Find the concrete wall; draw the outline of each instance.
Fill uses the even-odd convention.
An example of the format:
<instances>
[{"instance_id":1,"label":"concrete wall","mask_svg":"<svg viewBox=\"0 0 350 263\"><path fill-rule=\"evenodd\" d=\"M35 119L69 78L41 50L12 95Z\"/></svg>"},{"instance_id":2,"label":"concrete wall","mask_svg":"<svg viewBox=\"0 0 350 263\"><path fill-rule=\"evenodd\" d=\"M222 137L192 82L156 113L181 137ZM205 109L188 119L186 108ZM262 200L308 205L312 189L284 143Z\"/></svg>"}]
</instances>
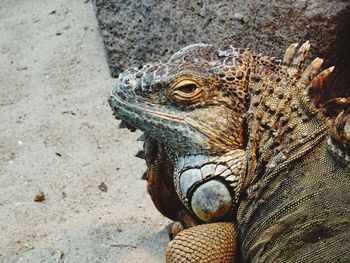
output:
<instances>
[{"instance_id":1,"label":"concrete wall","mask_svg":"<svg viewBox=\"0 0 350 263\"><path fill-rule=\"evenodd\" d=\"M203 42L213 44L233 44L239 47L249 47L267 55L281 57L285 49L293 42L303 42L310 39L313 48L312 56L319 56L325 59L325 66L336 65L335 78L331 81L332 91L329 96L350 95L350 89L347 85L350 81L350 1L309 0L285 1L279 0L271 1L265 0L259 1L247 0L199 1L171 0L167 1L153 0L134 1L118 0L93 0L105 44L112 76L116 77L121 71L130 66L168 56L182 47L192 43Z\"/></svg>"}]
</instances>

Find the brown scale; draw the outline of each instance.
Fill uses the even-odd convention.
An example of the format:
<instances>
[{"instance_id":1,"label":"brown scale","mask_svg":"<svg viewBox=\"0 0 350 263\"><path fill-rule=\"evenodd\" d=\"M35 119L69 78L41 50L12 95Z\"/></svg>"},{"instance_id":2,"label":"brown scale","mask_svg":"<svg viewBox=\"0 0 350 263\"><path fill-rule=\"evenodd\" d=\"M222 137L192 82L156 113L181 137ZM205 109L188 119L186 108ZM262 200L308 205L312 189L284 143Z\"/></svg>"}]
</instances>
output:
<instances>
[{"instance_id":1,"label":"brown scale","mask_svg":"<svg viewBox=\"0 0 350 263\"><path fill-rule=\"evenodd\" d=\"M290 97L286 97L286 99L281 101L282 102L281 104L285 103L284 106L283 110L278 112L279 113L274 116L276 116L274 125L274 129L278 132L276 136L279 140L280 145L281 144L286 141L287 143L291 143L295 141L296 137L296 135L294 132L294 128L298 125L300 124L300 119L296 117L298 116L296 112L299 105L296 101L290 100ZM266 144L267 148L270 145Z\"/></svg>"},{"instance_id":2,"label":"brown scale","mask_svg":"<svg viewBox=\"0 0 350 263\"><path fill-rule=\"evenodd\" d=\"M219 70L224 71L224 73L220 72L219 75L222 79L222 83L224 84L222 89L226 96L231 98L234 107L238 105L239 107L233 109L237 112L241 112L245 110L244 106L246 103L246 93L247 95L246 86L246 81L244 78L245 74L243 73L246 69L245 63L240 59L234 57L230 57L225 60L225 66ZM239 79L235 78L237 74L236 69L237 66L242 68L239 71ZM230 67L226 66L228 65L233 65Z\"/></svg>"},{"instance_id":3,"label":"brown scale","mask_svg":"<svg viewBox=\"0 0 350 263\"><path fill-rule=\"evenodd\" d=\"M281 98L283 98L283 93L279 92L278 91L278 87L279 87L276 81L275 82L276 79L272 73L271 77L268 79L267 83L262 84L261 86L264 91L260 98L261 103L260 102L255 105L261 104L262 106L265 118L264 117L264 121L270 124L269 127L272 128L274 124L275 126L277 121L280 117L285 116L285 124L287 123L289 118L287 118L283 108L285 105L287 101L281 101ZM262 74L271 74L270 72L265 72ZM280 95L273 95L274 93L278 94ZM269 101L268 104L264 102ZM276 120L273 119L275 116ZM275 89L272 87L276 87ZM277 90L277 91L276 93L275 90Z\"/></svg>"},{"instance_id":4,"label":"brown scale","mask_svg":"<svg viewBox=\"0 0 350 263\"><path fill-rule=\"evenodd\" d=\"M259 142L261 134L258 132L259 130L264 131L267 123L269 123L270 114L267 114L268 106L270 106L265 103L270 95L264 92L267 90L267 85L266 81L261 79L260 75L265 76L270 73L265 72L257 73L256 69L252 69L252 75L250 83L251 94L251 104L254 109L250 109L250 113L255 116L256 121L257 119L256 125L252 129L251 134L255 134L255 140Z\"/></svg>"},{"instance_id":5,"label":"brown scale","mask_svg":"<svg viewBox=\"0 0 350 263\"><path fill-rule=\"evenodd\" d=\"M292 130L289 128L292 120L295 120L293 114L289 107L289 101L287 96L286 99L278 101L273 99L268 105L265 110L265 116L267 116L267 120L268 124L266 130L268 131L262 135L261 140L263 146L260 151L263 153L269 149L273 149L272 145L275 141L279 141L280 145L285 140L290 141L291 135ZM273 137L271 133L269 132L273 131ZM270 150L269 154L273 153ZM275 96L271 98L276 98Z\"/></svg>"}]
</instances>

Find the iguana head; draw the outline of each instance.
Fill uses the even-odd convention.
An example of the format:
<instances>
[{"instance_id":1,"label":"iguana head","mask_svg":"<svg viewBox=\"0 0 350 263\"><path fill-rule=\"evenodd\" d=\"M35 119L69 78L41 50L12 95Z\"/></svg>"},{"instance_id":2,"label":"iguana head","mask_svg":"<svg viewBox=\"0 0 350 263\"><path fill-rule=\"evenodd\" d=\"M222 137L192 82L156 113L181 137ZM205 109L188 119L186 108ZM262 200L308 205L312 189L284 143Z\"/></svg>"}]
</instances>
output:
<instances>
[{"instance_id":1,"label":"iguana head","mask_svg":"<svg viewBox=\"0 0 350 263\"><path fill-rule=\"evenodd\" d=\"M122 73L119 77L117 85L111 92L110 102L116 114L127 123L137 128L182 153L225 153L233 149L242 149L244 142L243 130L244 116L246 109L246 99L247 73L249 69L246 57L251 54L245 50L236 49L230 46L221 48L203 44L195 44L187 47L174 54L170 59L129 69Z\"/></svg>"},{"instance_id":2,"label":"iguana head","mask_svg":"<svg viewBox=\"0 0 350 263\"><path fill-rule=\"evenodd\" d=\"M173 174L174 187L184 205L203 221L215 221L228 215L233 210L239 190L240 173L244 172L245 165L244 158L244 121L247 104L247 80L249 73L249 63L252 53L248 50L238 49L228 46L219 48L204 44L195 44L187 47L174 54L170 59L128 69L120 75L116 86L111 92L109 102L115 114L130 127L138 128L154 140L167 156L158 159L170 160L172 168L165 170ZM149 161L151 153L146 151ZM159 175L164 178L168 176Z\"/></svg>"}]
</instances>

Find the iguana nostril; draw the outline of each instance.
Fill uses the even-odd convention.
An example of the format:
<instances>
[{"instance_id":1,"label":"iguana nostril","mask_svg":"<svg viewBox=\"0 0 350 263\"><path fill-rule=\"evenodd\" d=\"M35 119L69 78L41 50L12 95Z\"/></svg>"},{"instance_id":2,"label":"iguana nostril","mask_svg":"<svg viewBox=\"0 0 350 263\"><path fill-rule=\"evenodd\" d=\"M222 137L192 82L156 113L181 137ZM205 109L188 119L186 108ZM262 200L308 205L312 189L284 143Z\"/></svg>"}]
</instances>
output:
<instances>
[{"instance_id":1,"label":"iguana nostril","mask_svg":"<svg viewBox=\"0 0 350 263\"><path fill-rule=\"evenodd\" d=\"M124 83L128 85L129 83L130 85L130 78L129 77L125 77L124 79Z\"/></svg>"},{"instance_id":2,"label":"iguana nostril","mask_svg":"<svg viewBox=\"0 0 350 263\"><path fill-rule=\"evenodd\" d=\"M151 85L151 89L155 92L160 90L161 88L161 84L160 83L156 83Z\"/></svg>"}]
</instances>

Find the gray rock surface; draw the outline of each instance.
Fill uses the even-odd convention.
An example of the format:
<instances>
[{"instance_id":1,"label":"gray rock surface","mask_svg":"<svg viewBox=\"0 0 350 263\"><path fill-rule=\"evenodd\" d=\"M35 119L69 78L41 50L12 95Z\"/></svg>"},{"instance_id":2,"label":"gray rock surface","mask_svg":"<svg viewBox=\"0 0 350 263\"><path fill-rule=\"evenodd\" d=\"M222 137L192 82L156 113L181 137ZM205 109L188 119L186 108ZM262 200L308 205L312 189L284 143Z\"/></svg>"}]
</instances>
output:
<instances>
[{"instance_id":1,"label":"gray rock surface","mask_svg":"<svg viewBox=\"0 0 350 263\"><path fill-rule=\"evenodd\" d=\"M335 77L330 83L331 91L328 97L344 95L350 96L350 89L348 85L350 78L350 1L328 0L267 1L241 0L206 1L202 0L194 1L177 0L165 1L144 0L140 1L112 0L94 0L95 9L106 48L112 77L116 77L119 73L128 67L137 64L155 60L163 56L168 56L188 44L201 42L213 44L233 44L239 47L249 47L270 56L281 57L285 49L293 42L303 42L309 39L313 47L312 56L319 56L325 59L325 67L336 64Z\"/></svg>"}]
</instances>

